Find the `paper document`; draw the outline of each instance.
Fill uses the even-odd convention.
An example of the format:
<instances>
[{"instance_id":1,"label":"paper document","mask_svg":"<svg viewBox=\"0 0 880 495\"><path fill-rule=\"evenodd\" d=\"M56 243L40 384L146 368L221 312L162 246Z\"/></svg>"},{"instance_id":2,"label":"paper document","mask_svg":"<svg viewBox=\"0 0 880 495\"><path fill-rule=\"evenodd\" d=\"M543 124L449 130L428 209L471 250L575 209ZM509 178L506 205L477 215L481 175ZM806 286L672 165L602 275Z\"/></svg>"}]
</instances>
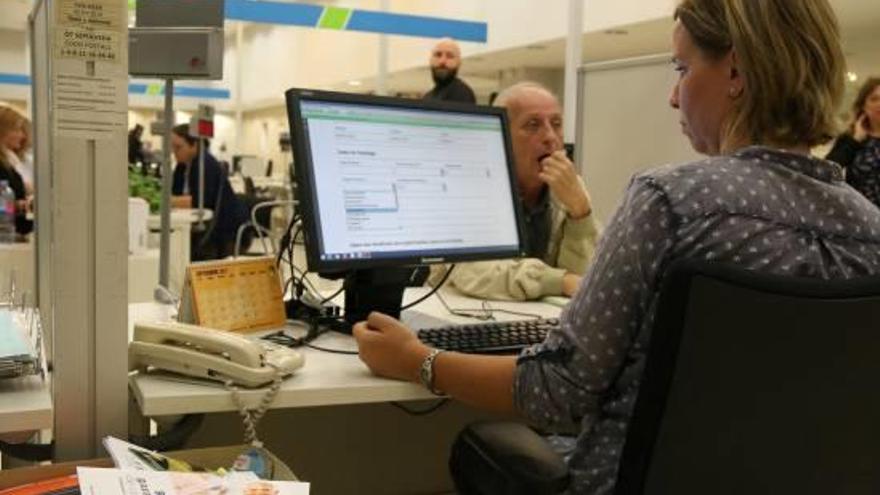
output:
<instances>
[{"instance_id":1,"label":"paper document","mask_svg":"<svg viewBox=\"0 0 880 495\"><path fill-rule=\"evenodd\" d=\"M121 440L111 436L103 438L104 446L117 468L138 471L177 471L181 472L204 471L206 470L198 466L193 466L187 463Z\"/></svg>"},{"instance_id":2,"label":"paper document","mask_svg":"<svg viewBox=\"0 0 880 495\"><path fill-rule=\"evenodd\" d=\"M209 473L191 473L144 471L78 467L77 471L81 493L85 495L303 495L309 495L309 483L255 480L252 473L242 473L232 472L225 476L219 476Z\"/></svg>"}]
</instances>

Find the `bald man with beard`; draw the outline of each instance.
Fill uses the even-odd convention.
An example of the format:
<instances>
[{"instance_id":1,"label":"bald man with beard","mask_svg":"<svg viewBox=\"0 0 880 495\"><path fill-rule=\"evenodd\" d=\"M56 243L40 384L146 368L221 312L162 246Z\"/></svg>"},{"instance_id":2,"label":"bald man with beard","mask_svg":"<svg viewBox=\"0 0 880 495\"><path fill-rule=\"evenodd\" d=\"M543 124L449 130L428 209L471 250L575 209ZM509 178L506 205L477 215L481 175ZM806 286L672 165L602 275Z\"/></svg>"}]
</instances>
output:
<instances>
[{"instance_id":1,"label":"bald man with beard","mask_svg":"<svg viewBox=\"0 0 880 495\"><path fill-rule=\"evenodd\" d=\"M468 103L477 103L473 90L456 75L461 64L460 48L456 42L448 38L444 38L437 43L431 52L430 63L432 77L435 83L434 88L424 95L423 99L432 100L454 101Z\"/></svg>"}]
</instances>

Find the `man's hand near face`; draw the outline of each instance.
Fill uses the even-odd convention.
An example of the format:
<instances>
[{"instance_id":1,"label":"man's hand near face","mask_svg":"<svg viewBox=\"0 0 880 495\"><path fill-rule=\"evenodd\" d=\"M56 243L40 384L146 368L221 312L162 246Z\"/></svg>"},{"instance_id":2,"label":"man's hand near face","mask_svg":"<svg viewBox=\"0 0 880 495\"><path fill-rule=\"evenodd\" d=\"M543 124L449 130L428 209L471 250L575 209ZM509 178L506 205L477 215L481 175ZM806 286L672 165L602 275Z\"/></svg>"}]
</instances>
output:
<instances>
[{"instance_id":1,"label":"man's hand near face","mask_svg":"<svg viewBox=\"0 0 880 495\"><path fill-rule=\"evenodd\" d=\"M571 273L567 273L563 276L562 285L562 295L568 297L572 297L575 293L579 287L582 280L582 277L576 274Z\"/></svg>"},{"instance_id":2,"label":"man's hand near face","mask_svg":"<svg viewBox=\"0 0 880 495\"><path fill-rule=\"evenodd\" d=\"M586 217L591 213L591 201L586 191L582 186L573 164L566 156L564 150L559 150L541 160L542 170L539 174L540 179L546 183L552 192L565 207L571 219L580 219Z\"/></svg>"}]
</instances>

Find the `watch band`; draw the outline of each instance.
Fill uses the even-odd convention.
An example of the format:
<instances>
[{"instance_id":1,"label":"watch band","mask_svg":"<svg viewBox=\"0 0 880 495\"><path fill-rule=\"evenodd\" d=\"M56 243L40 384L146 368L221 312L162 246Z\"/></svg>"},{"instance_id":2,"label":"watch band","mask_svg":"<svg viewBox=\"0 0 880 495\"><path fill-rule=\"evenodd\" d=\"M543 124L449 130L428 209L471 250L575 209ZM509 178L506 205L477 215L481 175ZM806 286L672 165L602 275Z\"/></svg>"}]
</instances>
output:
<instances>
[{"instance_id":1,"label":"watch band","mask_svg":"<svg viewBox=\"0 0 880 495\"><path fill-rule=\"evenodd\" d=\"M434 362L437 356L446 351L441 349L434 349L426 356L421 365L419 375L420 382L432 393L436 395L445 395L442 391L435 389L434 384L434 373L433 368Z\"/></svg>"}]
</instances>

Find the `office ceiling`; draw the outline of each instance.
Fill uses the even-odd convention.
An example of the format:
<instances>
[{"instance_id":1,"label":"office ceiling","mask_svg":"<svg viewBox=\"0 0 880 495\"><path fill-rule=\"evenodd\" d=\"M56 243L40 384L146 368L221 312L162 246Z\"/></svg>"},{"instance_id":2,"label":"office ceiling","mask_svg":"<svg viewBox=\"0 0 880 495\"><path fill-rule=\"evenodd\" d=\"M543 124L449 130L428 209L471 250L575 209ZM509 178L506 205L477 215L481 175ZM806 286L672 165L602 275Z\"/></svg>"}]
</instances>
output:
<instances>
[{"instance_id":1,"label":"office ceiling","mask_svg":"<svg viewBox=\"0 0 880 495\"><path fill-rule=\"evenodd\" d=\"M501 71L523 68L560 69L564 67L565 39L559 38L539 43L465 58L461 73L478 92L486 93L496 89ZM840 20L844 36L846 54L852 70L861 76L867 74L880 74L880 51L877 40L877 33L880 26L880 0L830 0ZM669 18L628 26L610 32L586 33L583 38L584 62L591 62L668 52L672 22ZM431 85L426 66L418 66L389 75L389 87L396 91L421 92ZM4 15L0 17L0 30L24 31L27 24L27 16L33 0L2 0ZM354 7L375 8L376 0L349 0L345 5ZM374 82L368 78L358 90L371 90ZM343 81L335 89L353 90ZM312 2L332 4L337 0L324 0ZM235 31L229 30L229 36Z\"/></svg>"},{"instance_id":2,"label":"office ceiling","mask_svg":"<svg viewBox=\"0 0 880 495\"><path fill-rule=\"evenodd\" d=\"M544 42L476 56L465 57L460 74L479 92L486 93L497 89L500 72L517 68L562 69L565 63L565 38L558 38ZM611 31L586 33L583 37L583 63L589 63L669 52L673 22L671 18L657 20L623 27ZM851 70L862 78L868 74L880 74L880 45L877 34L880 27L880 2L876 0L830 0L839 18L843 34L845 51ZM426 65L389 74L388 87L395 91L408 92L420 92L431 86ZM374 80L364 80L360 91L373 89ZM341 83L336 89L345 89L345 83Z\"/></svg>"},{"instance_id":3,"label":"office ceiling","mask_svg":"<svg viewBox=\"0 0 880 495\"><path fill-rule=\"evenodd\" d=\"M562 69L565 64L565 38L559 38L539 43L464 58L460 74L479 93L487 93L496 89L501 71L523 68L548 69ZM669 51L671 21L661 20L638 24L610 32L585 33L583 38L584 62L611 60ZM388 86L395 91L408 92L424 91L431 86L430 77L426 66L421 66L389 74ZM374 86L374 79L365 79L362 89L371 90ZM345 83L339 85L336 89L345 89Z\"/></svg>"}]
</instances>

